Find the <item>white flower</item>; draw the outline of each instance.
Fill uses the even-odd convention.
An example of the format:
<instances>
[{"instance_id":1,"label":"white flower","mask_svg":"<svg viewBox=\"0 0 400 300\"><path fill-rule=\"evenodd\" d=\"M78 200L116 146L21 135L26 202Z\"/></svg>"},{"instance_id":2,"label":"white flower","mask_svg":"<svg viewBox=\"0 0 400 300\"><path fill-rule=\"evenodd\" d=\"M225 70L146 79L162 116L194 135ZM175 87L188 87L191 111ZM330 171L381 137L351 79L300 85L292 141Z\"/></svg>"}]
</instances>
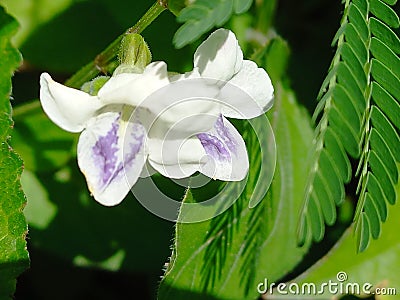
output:
<instances>
[{"instance_id":1,"label":"white flower","mask_svg":"<svg viewBox=\"0 0 400 300\"><path fill-rule=\"evenodd\" d=\"M90 190L96 200L105 205L115 205L121 202L140 176L149 176L152 168L164 175L173 178L183 178L199 171L212 178L224 180L242 180L247 174L249 165L245 143L235 128L224 116L238 118L251 118L262 114L272 104L273 90L268 74L250 61L243 60L243 55L234 34L227 30L220 29L213 33L196 51L194 61L195 67L193 71L183 75L168 75L165 62L150 63L142 74L128 73L116 74L93 96L81 91L67 87L53 81L47 73L41 75L40 99L44 110L53 122L65 130L72 132L81 132L78 144L78 165L85 176Z\"/></svg>"},{"instance_id":2,"label":"white flower","mask_svg":"<svg viewBox=\"0 0 400 300\"><path fill-rule=\"evenodd\" d=\"M158 164L153 161L152 165L162 174L169 177L180 178L189 176L195 172L199 171L209 177L229 181L239 181L245 178L248 172L249 164L245 144L241 136L235 128L225 117L244 119L254 118L262 114L272 106L274 90L270 78L264 69L258 67L253 61L243 60L243 54L234 33L225 29L218 29L207 38L197 49L194 56L194 70L184 76L178 75L170 79L175 82L184 81L180 86L169 85L165 92L172 95L178 94L182 87L190 82L202 80L219 88L217 93L210 102L209 111L197 111L194 104L187 114L192 114L196 117L206 114L210 116L215 116L214 122L209 123L211 129L201 132L192 132L199 139L207 157L204 163L181 166L171 165L162 160L162 155L158 158L164 163ZM157 99L157 95L152 95L148 100L155 105L164 105ZM201 96L201 91L193 88L189 90L193 98ZM179 156L178 145L174 147L166 147L173 153ZM191 146L192 151L202 153L198 143ZM201 88L201 84L193 85ZM154 147L159 150L164 147ZM189 121L196 122L193 118Z\"/></svg>"}]
</instances>

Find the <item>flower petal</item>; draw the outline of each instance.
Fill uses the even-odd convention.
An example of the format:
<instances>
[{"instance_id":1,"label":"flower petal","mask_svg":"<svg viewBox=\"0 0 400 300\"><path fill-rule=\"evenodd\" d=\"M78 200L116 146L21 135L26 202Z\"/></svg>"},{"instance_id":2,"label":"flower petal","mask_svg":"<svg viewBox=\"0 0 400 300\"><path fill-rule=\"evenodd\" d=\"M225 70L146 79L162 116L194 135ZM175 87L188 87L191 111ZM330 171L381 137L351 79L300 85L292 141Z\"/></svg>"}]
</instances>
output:
<instances>
[{"instance_id":1,"label":"flower petal","mask_svg":"<svg viewBox=\"0 0 400 300\"><path fill-rule=\"evenodd\" d=\"M145 151L146 133L143 126L139 123L127 122L122 119L121 112L105 112L100 115L91 121L86 129L80 136L78 146L78 163L81 170L85 174L89 189L97 201L104 205L109 206L115 205L121 202L128 193L131 187L137 180L141 172L146 159Z\"/></svg>"},{"instance_id":2,"label":"flower petal","mask_svg":"<svg viewBox=\"0 0 400 300\"><path fill-rule=\"evenodd\" d=\"M147 118L147 122L149 131L149 137L164 140L168 133L168 139L182 139L197 133L210 130L215 122L221 111L221 103L214 98L219 92L218 86L214 84L210 84L210 81L202 78L187 78L172 82L166 86L149 96L140 106L148 109L151 113L152 117Z\"/></svg>"},{"instance_id":3,"label":"flower petal","mask_svg":"<svg viewBox=\"0 0 400 300\"><path fill-rule=\"evenodd\" d=\"M201 167L200 172L209 177L226 181L239 181L245 178L248 172L249 164L246 147L244 142L241 136L232 124L228 120L221 116L220 116L214 126L213 130L205 133L197 134L197 136L203 146L208 157L208 162Z\"/></svg>"},{"instance_id":4,"label":"flower petal","mask_svg":"<svg viewBox=\"0 0 400 300\"><path fill-rule=\"evenodd\" d=\"M243 54L234 33L225 29L218 29L211 34L197 49L194 55L194 66L199 68L200 74L204 77L212 78L226 81L231 79L240 69L243 61Z\"/></svg>"},{"instance_id":5,"label":"flower petal","mask_svg":"<svg viewBox=\"0 0 400 300\"><path fill-rule=\"evenodd\" d=\"M166 63L162 62L154 62L147 66L142 74L132 73L123 73L112 76L110 80L99 90L98 96L103 104L126 104L137 107L150 95L164 86L168 85L169 82Z\"/></svg>"},{"instance_id":6,"label":"flower petal","mask_svg":"<svg viewBox=\"0 0 400 300\"><path fill-rule=\"evenodd\" d=\"M205 163L206 154L199 140L195 137L184 140L169 140L149 139L149 162L152 167L164 176L178 179L188 177L200 169L200 166Z\"/></svg>"},{"instance_id":7,"label":"flower petal","mask_svg":"<svg viewBox=\"0 0 400 300\"><path fill-rule=\"evenodd\" d=\"M102 106L96 97L75 89L67 87L54 81L49 74L43 73L40 78L40 99L43 109L52 121L64 130L72 132L79 132L83 130L87 121L95 115L97 110Z\"/></svg>"},{"instance_id":8,"label":"flower petal","mask_svg":"<svg viewBox=\"0 0 400 300\"><path fill-rule=\"evenodd\" d=\"M221 109L224 116L235 118L244 119L248 119L256 117L262 114L272 106L274 89L267 73L263 68L259 68L253 61L245 60L241 69L221 90L219 97L226 105Z\"/></svg>"}]
</instances>

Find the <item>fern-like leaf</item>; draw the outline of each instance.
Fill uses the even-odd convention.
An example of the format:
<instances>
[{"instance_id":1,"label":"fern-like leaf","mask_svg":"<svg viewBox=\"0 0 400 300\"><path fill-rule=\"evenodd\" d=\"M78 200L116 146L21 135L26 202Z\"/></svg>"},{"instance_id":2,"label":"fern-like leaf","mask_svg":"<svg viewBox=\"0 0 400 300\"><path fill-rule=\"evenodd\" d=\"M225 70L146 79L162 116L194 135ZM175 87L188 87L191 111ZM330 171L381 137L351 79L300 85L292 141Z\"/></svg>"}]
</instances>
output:
<instances>
[{"instance_id":1,"label":"fern-like leaf","mask_svg":"<svg viewBox=\"0 0 400 300\"><path fill-rule=\"evenodd\" d=\"M397 1L389 0L346 0L344 13L340 27L334 39L337 49L327 77L324 82L318 97L319 101L314 116L319 122L316 131L309 180L305 193L305 199L299 226L299 240L300 244L311 238L315 241L320 241L324 235L325 224L330 225L336 221L336 205L340 205L345 199L345 185L356 175L359 182L357 191L358 201L354 219L359 251L365 250L371 238L377 239L380 235L381 223L387 219L387 204L394 204L396 195L394 187L398 180L397 162L400 162L400 140L398 131L400 127L400 106L398 101L400 97L400 40L391 28L396 28L400 26L399 18L391 7ZM358 168L353 176L350 165L350 156L358 162Z\"/></svg>"},{"instance_id":2,"label":"fern-like leaf","mask_svg":"<svg viewBox=\"0 0 400 300\"><path fill-rule=\"evenodd\" d=\"M211 29L215 26L222 26L234 13L239 14L243 13L249 9L253 1L254 0L196 0L196 1L183 9L178 16L177 21L184 23L176 32L173 41L176 48L180 48L198 39L203 34Z\"/></svg>"}]
</instances>

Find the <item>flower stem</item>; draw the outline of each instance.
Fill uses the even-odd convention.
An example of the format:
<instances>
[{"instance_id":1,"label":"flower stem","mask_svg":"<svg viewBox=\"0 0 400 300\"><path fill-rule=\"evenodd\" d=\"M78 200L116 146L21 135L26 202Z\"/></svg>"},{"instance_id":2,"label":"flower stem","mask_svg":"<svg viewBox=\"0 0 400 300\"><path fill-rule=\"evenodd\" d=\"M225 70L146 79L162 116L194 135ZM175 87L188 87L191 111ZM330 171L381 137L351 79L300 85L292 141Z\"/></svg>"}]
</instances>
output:
<instances>
[{"instance_id":1,"label":"flower stem","mask_svg":"<svg viewBox=\"0 0 400 300\"><path fill-rule=\"evenodd\" d=\"M122 38L127 34L132 33L137 33L139 34L151 24L167 7L166 0L157 0L139 20L134 26L130 28L111 43L106 49L96 56L94 60L83 67L65 82L66 85L75 88L80 88L85 83L91 80L101 73L107 74L108 73L115 69L118 63L116 59L119 51ZM41 110L40 102L36 100L31 102L19 105L13 108L13 119L19 119L31 114Z\"/></svg>"},{"instance_id":2,"label":"flower stem","mask_svg":"<svg viewBox=\"0 0 400 300\"><path fill-rule=\"evenodd\" d=\"M80 88L84 83L89 81L101 73L107 74L116 68L117 64L116 58L117 58L120 46L120 43L124 35L131 33L137 33L139 34L153 22L166 8L165 0L157 0L133 27L129 28L125 33L121 35L109 45L106 49L96 56L94 60L86 65L82 68L65 82L65 85L76 88Z\"/></svg>"}]
</instances>

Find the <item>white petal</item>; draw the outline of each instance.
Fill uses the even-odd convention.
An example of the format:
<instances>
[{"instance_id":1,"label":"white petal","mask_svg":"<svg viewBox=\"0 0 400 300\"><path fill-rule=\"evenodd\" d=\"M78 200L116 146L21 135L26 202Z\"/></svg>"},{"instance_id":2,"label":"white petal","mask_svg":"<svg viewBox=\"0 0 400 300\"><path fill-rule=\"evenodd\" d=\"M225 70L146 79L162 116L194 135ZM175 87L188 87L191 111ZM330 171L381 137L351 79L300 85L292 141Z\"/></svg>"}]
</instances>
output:
<instances>
[{"instance_id":1,"label":"white petal","mask_svg":"<svg viewBox=\"0 0 400 300\"><path fill-rule=\"evenodd\" d=\"M232 124L227 120L221 116L217 121L211 131L197 135L203 146L207 155L208 159L207 163L200 168L200 172L209 177L226 181L239 181L245 178L248 172L249 165L246 147L244 142L241 136Z\"/></svg>"},{"instance_id":2,"label":"white petal","mask_svg":"<svg viewBox=\"0 0 400 300\"><path fill-rule=\"evenodd\" d=\"M192 138L189 138L185 140L167 140L149 139L149 162L153 168L164 176L171 178L176 178L176 179L188 177L200 169L201 165L205 163L206 155L205 151L200 142L196 137Z\"/></svg>"},{"instance_id":3,"label":"white petal","mask_svg":"<svg viewBox=\"0 0 400 300\"><path fill-rule=\"evenodd\" d=\"M187 72L183 74L177 73L173 73L170 75L169 76L170 82L174 82L182 80L198 78L201 78L198 68L195 68L191 71Z\"/></svg>"},{"instance_id":4,"label":"white petal","mask_svg":"<svg viewBox=\"0 0 400 300\"><path fill-rule=\"evenodd\" d=\"M144 100L154 92L167 85L169 82L166 63L162 62L155 62L148 65L142 74L132 73L124 73L113 76L111 78L99 91L98 95L103 104L127 104L136 107Z\"/></svg>"},{"instance_id":5,"label":"white petal","mask_svg":"<svg viewBox=\"0 0 400 300\"><path fill-rule=\"evenodd\" d=\"M97 110L102 106L96 97L75 89L67 87L54 81L49 74L43 73L40 78L40 99L43 109L52 121L64 130L72 132L79 132L83 130L87 121L95 115Z\"/></svg>"},{"instance_id":6,"label":"white petal","mask_svg":"<svg viewBox=\"0 0 400 300\"><path fill-rule=\"evenodd\" d=\"M194 66L199 68L200 73L203 77L207 77L222 80L230 80L234 74L236 74L241 68L243 60L243 54L234 33L225 29L218 29L209 36L197 49L194 55Z\"/></svg>"},{"instance_id":7,"label":"white petal","mask_svg":"<svg viewBox=\"0 0 400 300\"><path fill-rule=\"evenodd\" d=\"M188 78L190 79L178 80L173 82L154 93L141 103L141 107L147 108L153 116L146 119L149 131L149 137L164 140L168 134L168 139L181 139L211 129L221 111L221 103L214 98L219 92L219 87L202 78Z\"/></svg>"},{"instance_id":8,"label":"white petal","mask_svg":"<svg viewBox=\"0 0 400 300\"><path fill-rule=\"evenodd\" d=\"M267 73L263 68L259 68L253 61L244 60L242 69L223 87L219 96L218 97L227 105L222 108L223 115L234 118L247 119L256 117L262 114L272 106L273 102L273 96L274 90L270 79Z\"/></svg>"},{"instance_id":9,"label":"white petal","mask_svg":"<svg viewBox=\"0 0 400 300\"><path fill-rule=\"evenodd\" d=\"M78 146L78 163L81 170L85 176L90 190L96 200L102 204L108 206L116 205L122 201L128 193L131 187L137 180L141 172L146 159L145 150L146 134L142 125L138 123L127 122L121 117L121 113L115 112L106 112L91 120L86 129L80 136Z\"/></svg>"}]
</instances>

